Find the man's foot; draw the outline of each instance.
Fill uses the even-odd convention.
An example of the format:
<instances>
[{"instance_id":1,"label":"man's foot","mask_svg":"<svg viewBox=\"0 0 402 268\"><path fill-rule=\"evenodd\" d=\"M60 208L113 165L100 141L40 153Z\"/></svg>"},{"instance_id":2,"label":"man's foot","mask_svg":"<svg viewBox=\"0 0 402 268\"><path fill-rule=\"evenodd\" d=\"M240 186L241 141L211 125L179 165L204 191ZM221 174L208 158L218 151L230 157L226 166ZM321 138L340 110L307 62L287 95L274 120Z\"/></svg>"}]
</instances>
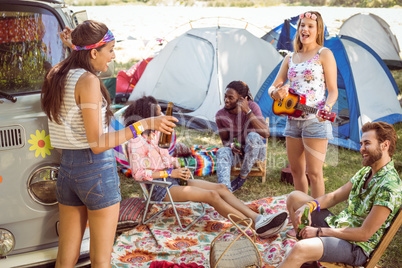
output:
<instances>
[{"instance_id":1,"label":"man's foot","mask_svg":"<svg viewBox=\"0 0 402 268\"><path fill-rule=\"evenodd\" d=\"M237 188L237 185L240 179L241 179L240 175L238 175L235 179L231 181L231 186L232 192L234 192L234 188Z\"/></svg>"},{"instance_id":2,"label":"man's foot","mask_svg":"<svg viewBox=\"0 0 402 268\"><path fill-rule=\"evenodd\" d=\"M266 238L277 235L278 234L285 228L288 222L287 217L288 217L288 213L284 211L285 212L280 212L273 214L263 215L262 219L261 219L255 223L255 229L258 235L262 238Z\"/></svg>"},{"instance_id":3,"label":"man's foot","mask_svg":"<svg viewBox=\"0 0 402 268\"><path fill-rule=\"evenodd\" d=\"M231 182L232 190L232 192L234 192L240 188L244 184L247 179L248 178L244 178L244 179L240 177L240 174L236 179Z\"/></svg>"}]
</instances>

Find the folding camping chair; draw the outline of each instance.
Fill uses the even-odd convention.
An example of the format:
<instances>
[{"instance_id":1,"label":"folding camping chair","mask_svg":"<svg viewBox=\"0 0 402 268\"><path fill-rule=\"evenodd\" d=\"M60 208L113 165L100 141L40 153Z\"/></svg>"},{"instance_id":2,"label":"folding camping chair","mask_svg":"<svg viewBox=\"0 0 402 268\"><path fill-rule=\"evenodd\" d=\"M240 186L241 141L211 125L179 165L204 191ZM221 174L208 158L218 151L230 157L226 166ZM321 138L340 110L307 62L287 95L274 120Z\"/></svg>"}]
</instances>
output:
<instances>
[{"instance_id":1,"label":"folding camping chair","mask_svg":"<svg viewBox=\"0 0 402 268\"><path fill-rule=\"evenodd\" d=\"M380 242L375 249L371 254L365 265L362 267L367 268L374 268L383 254L386 249L398 230L402 223L402 207L401 207L395 217L392 223L389 227L386 232L383 236ZM337 268L341 267L354 268L354 266L352 266L340 263L332 263L320 262L321 265L328 268Z\"/></svg>"},{"instance_id":2,"label":"folding camping chair","mask_svg":"<svg viewBox=\"0 0 402 268\"><path fill-rule=\"evenodd\" d=\"M261 176L262 178L262 182L263 184L266 180L266 159L265 157L264 161L256 161L251 169L250 174L249 172L248 176ZM234 176L238 176L240 173L241 169L241 165L242 163L237 164L239 165L233 166L232 165L231 171L231 175ZM263 141L265 145L265 149L267 152L267 139L263 139ZM269 117L267 117L266 120L267 125L269 126Z\"/></svg>"},{"instance_id":3,"label":"folding camping chair","mask_svg":"<svg viewBox=\"0 0 402 268\"><path fill-rule=\"evenodd\" d=\"M139 183L141 187L144 197L146 201L146 204L143 216L143 224L147 224L149 222L154 219L163 212L171 205L176 218L179 224L180 228L184 231L188 230L194 224L205 215L205 205L201 202L194 202L190 201L184 202L174 202L171 196L169 189L170 182L162 181L141 181ZM176 205L190 204L191 203L196 203L201 204L200 215L185 227L182 223L180 217L176 209ZM157 185L166 188L168 197L169 197L169 201L152 201L151 198L153 190L155 185ZM147 219L149 206L151 204L159 204L163 206L162 209ZM146 184L151 185L149 191ZM192 172L191 173L191 179L194 179Z\"/></svg>"}]
</instances>

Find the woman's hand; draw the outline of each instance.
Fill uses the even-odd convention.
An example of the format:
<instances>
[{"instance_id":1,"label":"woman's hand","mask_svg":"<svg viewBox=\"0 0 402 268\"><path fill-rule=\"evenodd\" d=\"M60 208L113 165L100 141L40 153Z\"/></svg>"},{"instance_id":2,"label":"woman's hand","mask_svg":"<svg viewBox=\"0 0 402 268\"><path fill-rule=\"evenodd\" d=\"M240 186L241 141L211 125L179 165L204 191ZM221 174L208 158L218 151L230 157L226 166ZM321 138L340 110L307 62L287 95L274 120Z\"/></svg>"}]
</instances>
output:
<instances>
[{"instance_id":1,"label":"woman's hand","mask_svg":"<svg viewBox=\"0 0 402 268\"><path fill-rule=\"evenodd\" d=\"M65 45L70 48L72 48L72 40L71 35L72 31L67 25L63 31L59 33L60 38Z\"/></svg>"},{"instance_id":2,"label":"woman's hand","mask_svg":"<svg viewBox=\"0 0 402 268\"><path fill-rule=\"evenodd\" d=\"M171 176L172 178L176 178L180 179L187 180L189 179L191 174L189 169L187 168L180 168L172 170Z\"/></svg>"},{"instance_id":3,"label":"woman's hand","mask_svg":"<svg viewBox=\"0 0 402 268\"><path fill-rule=\"evenodd\" d=\"M289 89L289 85L287 84L283 85L283 82L281 82L276 85L275 85L273 90L271 94L272 97L276 100L283 99L288 95Z\"/></svg>"},{"instance_id":4,"label":"woman's hand","mask_svg":"<svg viewBox=\"0 0 402 268\"><path fill-rule=\"evenodd\" d=\"M145 129L149 129L156 130L162 132L166 134L170 134L173 132L173 128L177 125L172 122L178 122L178 119L172 116L158 116L156 117L151 117L140 121L145 131Z\"/></svg>"}]
</instances>

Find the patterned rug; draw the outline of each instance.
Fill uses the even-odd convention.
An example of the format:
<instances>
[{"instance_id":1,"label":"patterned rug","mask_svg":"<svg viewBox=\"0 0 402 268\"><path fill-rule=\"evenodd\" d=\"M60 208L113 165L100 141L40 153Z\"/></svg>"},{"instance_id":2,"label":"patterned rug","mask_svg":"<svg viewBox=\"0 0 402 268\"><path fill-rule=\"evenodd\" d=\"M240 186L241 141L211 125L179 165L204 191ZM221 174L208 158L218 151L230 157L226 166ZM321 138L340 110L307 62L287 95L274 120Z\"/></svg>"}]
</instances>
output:
<instances>
[{"instance_id":1,"label":"patterned rug","mask_svg":"<svg viewBox=\"0 0 402 268\"><path fill-rule=\"evenodd\" d=\"M112 267L149 267L152 261L168 261L174 263L195 263L209 268L209 256L210 244L217 235L223 230L232 224L227 220L221 216L211 207L206 205L206 215L186 232L182 231L177 224L172 210L168 209L153 222L147 225L140 225L135 228L120 235L116 240L112 254ZM284 258L296 241L285 236L286 230L291 229L290 223L281 234L269 239L262 239L257 237L256 242L262 257L265 268L276 267ZM246 203L250 208L259 213L277 213L275 212L286 210L286 199L287 195L276 197L266 198ZM179 206L178 210L185 222L189 222L191 218L198 214L198 204L191 203L192 208L188 208L183 206ZM157 205L151 209L157 210Z\"/></svg>"}]
</instances>

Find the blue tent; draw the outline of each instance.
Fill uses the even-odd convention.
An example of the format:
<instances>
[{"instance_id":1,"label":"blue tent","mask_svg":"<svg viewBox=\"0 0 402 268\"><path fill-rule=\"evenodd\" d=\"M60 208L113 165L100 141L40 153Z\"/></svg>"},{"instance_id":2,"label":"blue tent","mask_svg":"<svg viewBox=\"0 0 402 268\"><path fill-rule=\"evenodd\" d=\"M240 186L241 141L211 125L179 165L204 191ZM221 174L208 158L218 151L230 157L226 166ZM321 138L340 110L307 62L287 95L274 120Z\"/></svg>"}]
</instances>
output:
<instances>
[{"instance_id":1,"label":"blue tent","mask_svg":"<svg viewBox=\"0 0 402 268\"><path fill-rule=\"evenodd\" d=\"M282 50L293 51L293 41L296 34L297 24L300 16L295 16L288 19L285 19L283 23L273 29L262 37L261 38L266 41L272 44L278 51ZM324 36L326 37L330 36L325 25L324 26Z\"/></svg>"},{"instance_id":2,"label":"blue tent","mask_svg":"<svg viewBox=\"0 0 402 268\"><path fill-rule=\"evenodd\" d=\"M334 54L337 65L338 75L337 79L339 95L337 103L334 105L333 110L338 115L333 125L333 133L335 138L328 142L354 150L359 150L361 133L360 132L361 126L368 121L384 121L392 124L402 121L402 110L397 97L399 90L393 77L388 68L377 54L369 47L360 41L351 37L346 36L325 38L324 46L330 49ZM270 117L270 125L271 135L276 136L283 136L283 132L287 118L277 116L273 114L272 109L273 100L268 95L268 89L272 84L280 67L281 62L268 77L265 81L255 97L255 101L259 104L265 117Z\"/></svg>"}]
</instances>

